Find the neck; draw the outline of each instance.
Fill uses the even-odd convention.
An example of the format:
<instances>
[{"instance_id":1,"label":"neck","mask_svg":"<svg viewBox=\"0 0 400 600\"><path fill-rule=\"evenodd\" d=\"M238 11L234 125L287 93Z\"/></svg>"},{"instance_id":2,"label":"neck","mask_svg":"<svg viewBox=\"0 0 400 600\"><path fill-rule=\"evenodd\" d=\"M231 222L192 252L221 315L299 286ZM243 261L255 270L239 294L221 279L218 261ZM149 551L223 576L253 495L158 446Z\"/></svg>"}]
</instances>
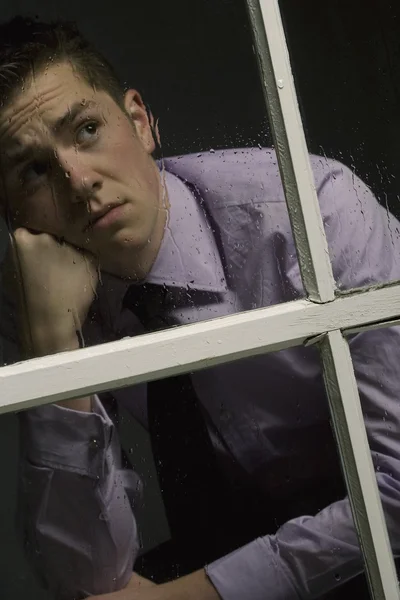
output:
<instances>
[{"instance_id":1,"label":"neck","mask_svg":"<svg viewBox=\"0 0 400 600\"><path fill-rule=\"evenodd\" d=\"M132 272L132 267L130 268L128 278L134 281L142 281L148 276L159 253L168 217L168 210L165 206L159 208L155 229L151 238L148 243L138 254L136 258L134 270Z\"/></svg>"},{"instance_id":2,"label":"neck","mask_svg":"<svg viewBox=\"0 0 400 600\"><path fill-rule=\"evenodd\" d=\"M119 256L118 265L109 271L123 279L127 279L135 282L139 282L146 279L151 270L159 252L164 235L169 213L169 201L167 189L162 175L157 170L157 174L159 185L159 200L157 213L153 230L151 237L145 245L136 251L128 247L126 252Z\"/></svg>"}]
</instances>

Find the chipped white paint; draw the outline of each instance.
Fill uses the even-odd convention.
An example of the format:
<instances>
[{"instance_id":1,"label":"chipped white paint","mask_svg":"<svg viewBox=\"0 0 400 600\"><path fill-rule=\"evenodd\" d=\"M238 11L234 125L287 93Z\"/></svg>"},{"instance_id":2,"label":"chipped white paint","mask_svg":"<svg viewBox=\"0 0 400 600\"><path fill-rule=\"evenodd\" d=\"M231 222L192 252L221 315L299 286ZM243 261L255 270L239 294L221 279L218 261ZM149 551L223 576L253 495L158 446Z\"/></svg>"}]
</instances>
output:
<instances>
[{"instance_id":1,"label":"chipped white paint","mask_svg":"<svg viewBox=\"0 0 400 600\"><path fill-rule=\"evenodd\" d=\"M318 304L305 300L301 300L194 324L70 352L35 359L0 368L0 413L110 389L114 389L170 375L191 371L256 354L275 351L301 344L328 331L352 328L394 318L400 316L400 285L340 297L326 304Z\"/></svg>"},{"instance_id":2,"label":"chipped white paint","mask_svg":"<svg viewBox=\"0 0 400 600\"><path fill-rule=\"evenodd\" d=\"M364 557L373 598L377 600L399 600L399 586L380 498L362 413L357 385L348 344L339 330L328 333L320 343L324 369L324 378L337 442L341 450L340 454L353 513Z\"/></svg>"},{"instance_id":3,"label":"chipped white paint","mask_svg":"<svg viewBox=\"0 0 400 600\"><path fill-rule=\"evenodd\" d=\"M247 0L261 75L261 80L270 118L281 174L305 289L313 302L326 302L334 299L334 283L328 249L306 143L301 120L284 32L277 0Z\"/></svg>"}]
</instances>

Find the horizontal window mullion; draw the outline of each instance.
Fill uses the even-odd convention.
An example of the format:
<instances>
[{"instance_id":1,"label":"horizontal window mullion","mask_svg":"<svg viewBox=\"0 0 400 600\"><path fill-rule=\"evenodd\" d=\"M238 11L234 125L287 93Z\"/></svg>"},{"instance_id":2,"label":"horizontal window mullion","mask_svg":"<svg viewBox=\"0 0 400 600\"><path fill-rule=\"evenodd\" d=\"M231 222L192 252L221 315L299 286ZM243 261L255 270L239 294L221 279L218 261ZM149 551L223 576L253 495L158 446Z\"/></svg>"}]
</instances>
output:
<instances>
[{"instance_id":1,"label":"horizontal window mullion","mask_svg":"<svg viewBox=\"0 0 400 600\"><path fill-rule=\"evenodd\" d=\"M374 328L376 323L400 317L400 283L379 288L338 297L332 302L320 304L304 299L171 329L160 332L103 344L74 351L33 359L16 364L0 368L0 413L75 397L85 394L123 387L168 376L201 369L257 354L277 351L310 342L322 334L337 329L349 329L359 326Z\"/></svg>"}]
</instances>

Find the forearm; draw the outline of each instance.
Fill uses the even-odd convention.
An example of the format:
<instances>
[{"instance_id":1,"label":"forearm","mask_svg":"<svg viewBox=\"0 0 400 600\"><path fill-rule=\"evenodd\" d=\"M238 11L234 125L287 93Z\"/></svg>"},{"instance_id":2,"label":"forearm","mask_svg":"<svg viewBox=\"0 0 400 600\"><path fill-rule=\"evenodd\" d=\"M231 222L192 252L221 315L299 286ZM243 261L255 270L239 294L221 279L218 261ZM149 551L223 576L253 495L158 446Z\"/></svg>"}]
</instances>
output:
<instances>
[{"instance_id":1,"label":"forearm","mask_svg":"<svg viewBox=\"0 0 400 600\"><path fill-rule=\"evenodd\" d=\"M161 597L164 598L173 600L220 600L220 597L207 575L204 569L202 569L196 572L172 582L165 584L165 592L167 595Z\"/></svg>"},{"instance_id":2,"label":"forearm","mask_svg":"<svg viewBox=\"0 0 400 600\"><path fill-rule=\"evenodd\" d=\"M146 580L135 579L138 577L134 575L130 583L125 589L118 592L96 596L91 596L89 600L194 600L220 600L220 597L207 576L204 569L198 571L169 583L155 586Z\"/></svg>"}]
</instances>

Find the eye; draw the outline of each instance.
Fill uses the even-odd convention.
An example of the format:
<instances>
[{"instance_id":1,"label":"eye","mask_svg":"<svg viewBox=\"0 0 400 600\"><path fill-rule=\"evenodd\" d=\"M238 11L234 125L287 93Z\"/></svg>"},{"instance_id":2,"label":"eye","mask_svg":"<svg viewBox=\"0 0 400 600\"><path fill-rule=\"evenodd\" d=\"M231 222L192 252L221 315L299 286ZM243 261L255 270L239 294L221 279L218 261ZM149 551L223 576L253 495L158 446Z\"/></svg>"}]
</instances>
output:
<instances>
[{"instance_id":1,"label":"eye","mask_svg":"<svg viewBox=\"0 0 400 600\"><path fill-rule=\"evenodd\" d=\"M91 121L84 124L78 131L76 135L76 143L80 144L92 141L97 138L99 128L99 124L95 121Z\"/></svg>"},{"instance_id":2,"label":"eye","mask_svg":"<svg viewBox=\"0 0 400 600\"><path fill-rule=\"evenodd\" d=\"M25 166L20 176L21 181L23 184L27 184L32 183L46 175L49 169L49 162L47 161L35 160Z\"/></svg>"}]
</instances>

